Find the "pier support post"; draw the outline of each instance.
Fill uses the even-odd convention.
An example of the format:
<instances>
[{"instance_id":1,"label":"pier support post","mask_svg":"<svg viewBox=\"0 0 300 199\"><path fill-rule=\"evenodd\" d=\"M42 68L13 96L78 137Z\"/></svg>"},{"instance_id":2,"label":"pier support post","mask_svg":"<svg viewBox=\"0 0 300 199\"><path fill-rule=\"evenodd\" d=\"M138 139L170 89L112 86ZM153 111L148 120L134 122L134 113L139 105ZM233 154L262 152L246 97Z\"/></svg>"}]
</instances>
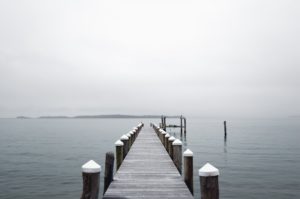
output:
<instances>
[{"instance_id":1,"label":"pier support post","mask_svg":"<svg viewBox=\"0 0 300 199\"><path fill-rule=\"evenodd\" d=\"M81 197L81 199L98 199L99 193L100 178L101 166L96 163L95 161L91 160L90 160L82 166L82 173L83 185L83 189Z\"/></svg>"},{"instance_id":2,"label":"pier support post","mask_svg":"<svg viewBox=\"0 0 300 199\"><path fill-rule=\"evenodd\" d=\"M184 158L184 180L192 195L193 195L193 152L191 150L187 149L183 154Z\"/></svg>"},{"instance_id":3,"label":"pier support post","mask_svg":"<svg viewBox=\"0 0 300 199\"><path fill-rule=\"evenodd\" d=\"M115 142L116 150L116 170L118 170L122 163L124 155L123 157L123 151L124 143L120 140L119 140Z\"/></svg>"},{"instance_id":4,"label":"pier support post","mask_svg":"<svg viewBox=\"0 0 300 199\"><path fill-rule=\"evenodd\" d=\"M134 134L134 142L136 140L137 136L137 131L133 129L132 131Z\"/></svg>"},{"instance_id":5,"label":"pier support post","mask_svg":"<svg viewBox=\"0 0 300 199\"><path fill-rule=\"evenodd\" d=\"M135 133L132 131L129 132L131 136L132 141L131 139L131 145L134 143L135 139Z\"/></svg>"},{"instance_id":6,"label":"pier support post","mask_svg":"<svg viewBox=\"0 0 300 199\"><path fill-rule=\"evenodd\" d=\"M135 130L137 133L138 135L140 131L140 129L136 127L132 129Z\"/></svg>"},{"instance_id":7,"label":"pier support post","mask_svg":"<svg viewBox=\"0 0 300 199\"><path fill-rule=\"evenodd\" d=\"M168 141L170 136L170 135L171 134L167 133L166 132L165 137L164 145L167 151L169 151L168 147L169 143Z\"/></svg>"},{"instance_id":8,"label":"pier support post","mask_svg":"<svg viewBox=\"0 0 300 199\"><path fill-rule=\"evenodd\" d=\"M127 133L126 135L128 138L128 151L129 151L131 147L133 140L132 142L133 139L130 133Z\"/></svg>"},{"instance_id":9,"label":"pier support post","mask_svg":"<svg viewBox=\"0 0 300 199\"><path fill-rule=\"evenodd\" d=\"M123 150L123 160L125 158L128 152L129 148L129 138L125 135L124 135L119 139L124 143Z\"/></svg>"},{"instance_id":10,"label":"pier support post","mask_svg":"<svg viewBox=\"0 0 300 199\"><path fill-rule=\"evenodd\" d=\"M208 163L207 163L200 169L199 170L200 181L201 195L201 199L219 199L219 184L218 182L219 170L212 165Z\"/></svg>"},{"instance_id":11,"label":"pier support post","mask_svg":"<svg viewBox=\"0 0 300 199\"><path fill-rule=\"evenodd\" d=\"M112 152L108 152L106 153L105 168L104 185L103 196L104 194L113 180L113 175L114 159L114 153Z\"/></svg>"},{"instance_id":12,"label":"pier support post","mask_svg":"<svg viewBox=\"0 0 300 199\"><path fill-rule=\"evenodd\" d=\"M159 129L158 132L158 136L161 142L162 142L162 135L163 129Z\"/></svg>"},{"instance_id":13,"label":"pier support post","mask_svg":"<svg viewBox=\"0 0 300 199\"><path fill-rule=\"evenodd\" d=\"M163 129L161 132L161 136L159 137L161 137L161 141L164 146L165 146L165 137L166 133Z\"/></svg>"},{"instance_id":14,"label":"pier support post","mask_svg":"<svg viewBox=\"0 0 300 199\"><path fill-rule=\"evenodd\" d=\"M182 174L182 142L178 139L177 139L172 143L173 149L173 159L174 163L180 174Z\"/></svg>"},{"instance_id":15,"label":"pier support post","mask_svg":"<svg viewBox=\"0 0 300 199\"><path fill-rule=\"evenodd\" d=\"M171 136L168 141L168 144L169 154L172 160L173 160L173 144L172 146L173 142L177 139L175 137Z\"/></svg>"}]
</instances>

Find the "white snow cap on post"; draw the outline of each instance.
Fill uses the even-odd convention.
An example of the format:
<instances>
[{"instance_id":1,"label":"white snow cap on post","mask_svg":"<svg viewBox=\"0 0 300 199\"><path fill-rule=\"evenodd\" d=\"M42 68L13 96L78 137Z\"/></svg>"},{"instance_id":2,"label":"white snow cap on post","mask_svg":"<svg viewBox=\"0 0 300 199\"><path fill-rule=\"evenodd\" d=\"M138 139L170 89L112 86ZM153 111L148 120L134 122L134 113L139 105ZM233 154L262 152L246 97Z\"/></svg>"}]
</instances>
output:
<instances>
[{"instance_id":1,"label":"white snow cap on post","mask_svg":"<svg viewBox=\"0 0 300 199\"><path fill-rule=\"evenodd\" d=\"M170 136L170 134L168 133L164 135L166 136L164 137L169 138Z\"/></svg>"},{"instance_id":2,"label":"white snow cap on post","mask_svg":"<svg viewBox=\"0 0 300 199\"><path fill-rule=\"evenodd\" d=\"M193 153L190 149L186 149L188 150L184 151L183 156L186 157L193 157Z\"/></svg>"},{"instance_id":3,"label":"white snow cap on post","mask_svg":"<svg viewBox=\"0 0 300 199\"><path fill-rule=\"evenodd\" d=\"M219 170L209 163L206 163L203 167L199 169L199 176L207 177L212 176L218 176L219 174Z\"/></svg>"},{"instance_id":4,"label":"white snow cap on post","mask_svg":"<svg viewBox=\"0 0 300 199\"><path fill-rule=\"evenodd\" d=\"M129 138L132 136L130 135L132 134L128 133L125 135Z\"/></svg>"},{"instance_id":5,"label":"white snow cap on post","mask_svg":"<svg viewBox=\"0 0 300 199\"><path fill-rule=\"evenodd\" d=\"M165 135L167 133L163 130L162 129L161 134Z\"/></svg>"},{"instance_id":6,"label":"white snow cap on post","mask_svg":"<svg viewBox=\"0 0 300 199\"><path fill-rule=\"evenodd\" d=\"M172 135L169 139L169 141L175 141L177 139L173 136Z\"/></svg>"},{"instance_id":7,"label":"white snow cap on post","mask_svg":"<svg viewBox=\"0 0 300 199\"><path fill-rule=\"evenodd\" d=\"M101 166L94 161L95 160L91 160L89 161L82 166L82 172L85 173L96 173L101 172Z\"/></svg>"},{"instance_id":8,"label":"white snow cap on post","mask_svg":"<svg viewBox=\"0 0 300 199\"><path fill-rule=\"evenodd\" d=\"M120 140L129 140L128 136L124 135L122 136L121 136Z\"/></svg>"},{"instance_id":9,"label":"white snow cap on post","mask_svg":"<svg viewBox=\"0 0 300 199\"><path fill-rule=\"evenodd\" d=\"M129 134L133 135L135 133L132 131L130 131Z\"/></svg>"},{"instance_id":10,"label":"white snow cap on post","mask_svg":"<svg viewBox=\"0 0 300 199\"><path fill-rule=\"evenodd\" d=\"M177 139L171 144L174 145L182 145L182 142L178 139Z\"/></svg>"},{"instance_id":11,"label":"white snow cap on post","mask_svg":"<svg viewBox=\"0 0 300 199\"><path fill-rule=\"evenodd\" d=\"M123 146L125 144L120 140L118 140L115 142L115 146Z\"/></svg>"}]
</instances>

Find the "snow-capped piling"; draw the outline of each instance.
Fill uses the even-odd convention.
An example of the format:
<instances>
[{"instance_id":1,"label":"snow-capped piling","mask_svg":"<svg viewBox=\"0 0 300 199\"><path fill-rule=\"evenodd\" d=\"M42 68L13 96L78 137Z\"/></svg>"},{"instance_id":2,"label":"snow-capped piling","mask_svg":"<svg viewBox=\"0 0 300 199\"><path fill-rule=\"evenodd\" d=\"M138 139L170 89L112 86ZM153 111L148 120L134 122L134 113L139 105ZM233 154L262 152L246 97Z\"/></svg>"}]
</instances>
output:
<instances>
[{"instance_id":1,"label":"snow-capped piling","mask_svg":"<svg viewBox=\"0 0 300 199\"><path fill-rule=\"evenodd\" d=\"M83 185L83 189L81 197L81 199L98 199L100 182L100 178L101 166L94 161L93 159L82 165L82 173Z\"/></svg>"},{"instance_id":2,"label":"snow-capped piling","mask_svg":"<svg viewBox=\"0 0 300 199\"><path fill-rule=\"evenodd\" d=\"M187 149L183 154L184 158L184 180L191 193L193 194L193 152L191 150Z\"/></svg>"},{"instance_id":3,"label":"snow-capped piling","mask_svg":"<svg viewBox=\"0 0 300 199\"><path fill-rule=\"evenodd\" d=\"M208 163L206 163L203 167L199 169L200 184L201 194L201 199L219 199L219 184L218 182L219 170L212 165Z\"/></svg>"}]
</instances>

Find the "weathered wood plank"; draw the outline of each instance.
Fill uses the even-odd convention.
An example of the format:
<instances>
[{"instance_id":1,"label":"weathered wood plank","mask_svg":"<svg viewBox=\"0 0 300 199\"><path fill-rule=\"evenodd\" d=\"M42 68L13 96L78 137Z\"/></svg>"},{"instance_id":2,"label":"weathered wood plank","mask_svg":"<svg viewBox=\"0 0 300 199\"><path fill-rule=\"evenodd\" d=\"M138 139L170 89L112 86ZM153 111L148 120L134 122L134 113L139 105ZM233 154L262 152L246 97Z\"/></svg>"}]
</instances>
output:
<instances>
[{"instance_id":1,"label":"weathered wood plank","mask_svg":"<svg viewBox=\"0 0 300 199\"><path fill-rule=\"evenodd\" d=\"M147 199L160 198L178 198L189 199L193 198L190 192L170 157L156 134L152 129L144 127L140 133L114 177L114 181L110 185L103 198L113 198L118 199L127 198L143 198Z\"/></svg>"}]
</instances>

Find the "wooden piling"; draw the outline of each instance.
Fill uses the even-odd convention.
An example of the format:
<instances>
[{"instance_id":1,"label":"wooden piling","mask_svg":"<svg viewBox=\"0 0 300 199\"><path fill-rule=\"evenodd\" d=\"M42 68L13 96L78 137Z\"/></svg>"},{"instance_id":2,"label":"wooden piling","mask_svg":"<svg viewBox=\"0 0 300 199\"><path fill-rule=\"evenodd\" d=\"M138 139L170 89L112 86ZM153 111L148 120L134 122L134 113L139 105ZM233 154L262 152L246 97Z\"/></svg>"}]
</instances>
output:
<instances>
[{"instance_id":1,"label":"wooden piling","mask_svg":"<svg viewBox=\"0 0 300 199\"><path fill-rule=\"evenodd\" d=\"M134 127L133 130L135 130L137 133L137 135L140 131L140 129L136 127Z\"/></svg>"},{"instance_id":2,"label":"wooden piling","mask_svg":"<svg viewBox=\"0 0 300 199\"><path fill-rule=\"evenodd\" d=\"M161 141L164 146L165 146L165 137L166 133L163 129L161 132Z\"/></svg>"},{"instance_id":3,"label":"wooden piling","mask_svg":"<svg viewBox=\"0 0 300 199\"><path fill-rule=\"evenodd\" d=\"M184 158L184 180L192 195L193 195L193 152L191 150L187 149L183 154Z\"/></svg>"},{"instance_id":4,"label":"wooden piling","mask_svg":"<svg viewBox=\"0 0 300 199\"><path fill-rule=\"evenodd\" d=\"M124 135L119 139L124 143L123 150L123 160L125 158L129 150L129 138L125 135Z\"/></svg>"},{"instance_id":5,"label":"wooden piling","mask_svg":"<svg viewBox=\"0 0 300 199\"><path fill-rule=\"evenodd\" d=\"M181 114L180 119L180 132L182 136L183 130L183 118Z\"/></svg>"},{"instance_id":6,"label":"wooden piling","mask_svg":"<svg viewBox=\"0 0 300 199\"><path fill-rule=\"evenodd\" d=\"M132 141L131 139L131 145L134 143L135 139L135 133L133 131L133 130L129 132L131 136Z\"/></svg>"},{"instance_id":7,"label":"wooden piling","mask_svg":"<svg viewBox=\"0 0 300 199\"><path fill-rule=\"evenodd\" d=\"M165 137L164 145L167 151L169 151L168 146L169 145L168 141L170 137L170 135L171 134L167 133L166 132Z\"/></svg>"},{"instance_id":8,"label":"wooden piling","mask_svg":"<svg viewBox=\"0 0 300 199\"><path fill-rule=\"evenodd\" d=\"M184 116L183 120L184 118L184 133L186 136L186 118Z\"/></svg>"},{"instance_id":9,"label":"wooden piling","mask_svg":"<svg viewBox=\"0 0 300 199\"><path fill-rule=\"evenodd\" d=\"M120 140L119 140L115 142L116 152L116 170L118 170L122 163L124 157L123 155L123 151L124 143Z\"/></svg>"},{"instance_id":10,"label":"wooden piling","mask_svg":"<svg viewBox=\"0 0 300 199\"><path fill-rule=\"evenodd\" d=\"M224 136L226 139L227 135L227 128L226 121L224 121Z\"/></svg>"},{"instance_id":11,"label":"wooden piling","mask_svg":"<svg viewBox=\"0 0 300 199\"><path fill-rule=\"evenodd\" d=\"M162 131L163 132L165 131L163 129L159 129L158 134L159 137L161 142L163 143Z\"/></svg>"},{"instance_id":12,"label":"wooden piling","mask_svg":"<svg viewBox=\"0 0 300 199\"><path fill-rule=\"evenodd\" d=\"M128 138L128 152L130 150L132 143L132 137L130 133L127 133L126 135Z\"/></svg>"},{"instance_id":13,"label":"wooden piling","mask_svg":"<svg viewBox=\"0 0 300 199\"><path fill-rule=\"evenodd\" d=\"M108 152L106 153L105 168L104 185L103 194L104 196L104 194L108 188L110 184L113 180L113 175L114 159L114 153L112 152Z\"/></svg>"},{"instance_id":14,"label":"wooden piling","mask_svg":"<svg viewBox=\"0 0 300 199\"><path fill-rule=\"evenodd\" d=\"M177 139L172 143L173 149L173 159L174 163L180 174L182 174L182 142L178 139Z\"/></svg>"},{"instance_id":15,"label":"wooden piling","mask_svg":"<svg viewBox=\"0 0 300 199\"><path fill-rule=\"evenodd\" d=\"M169 154L172 160L173 160L173 144L172 146L173 142L177 139L175 137L171 136L168 141L169 141L168 144Z\"/></svg>"},{"instance_id":16,"label":"wooden piling","mask_svg":"<svg viewBox=\"0 0 300 199\"><path fill-rule=\"evenodd\" d=\"M99 194L100 178L101 166L94 161L92 160L90 160L82 166L82 173L83 185L83 189L81 197L81 199L98 199Z\"/></svg>"},{"instance_id":17,"label":"wooden piling","mask_svg":"<svg viewBox=\"0 0 300 199\"><path fill-rule=\"evenodd\" d=\"M219 184L218 182L219 170L212 165L208 163L207 163L200 169L199 170L200 183L201 193L201 199L219 199Z\"/></svg>"}]
</instances>

